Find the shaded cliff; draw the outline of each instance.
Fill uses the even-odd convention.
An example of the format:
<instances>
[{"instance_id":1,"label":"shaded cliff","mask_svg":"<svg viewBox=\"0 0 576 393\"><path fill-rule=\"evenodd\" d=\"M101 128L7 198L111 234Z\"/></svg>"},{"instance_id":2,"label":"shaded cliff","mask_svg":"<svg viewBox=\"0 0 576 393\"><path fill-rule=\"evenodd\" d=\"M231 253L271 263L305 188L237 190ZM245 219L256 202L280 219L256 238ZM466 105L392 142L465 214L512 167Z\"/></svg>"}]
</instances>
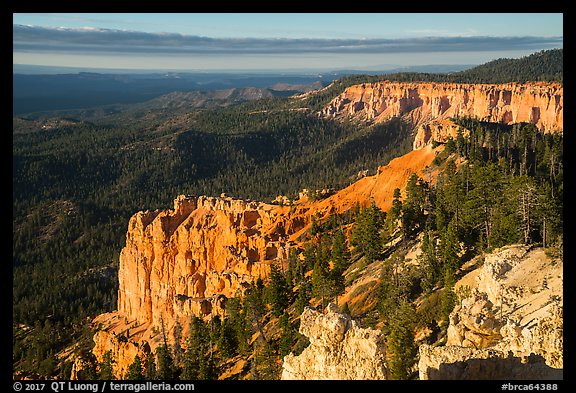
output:
<instances>
[{"instance_id":1,"label":"shaded cliff","mask_svg":"<svg viewBox=\"0 0 576 393\"><path fill-rule=\"evenodd\" d=\"M346 116L376 122L384 121L393 117L404 117L415 125L420 125L435 119L443 119L458 117L469 117L485 121L509 124L524 122L535 124L542 132L558 132L563 130L563 86L555 83L535 83L519 84L513 83L497 85L489 84L472 84L421 82L406 83L385 81L351 86L329 103L319 114L325 118L335 118Z\"/></svg>"}]
</instances>

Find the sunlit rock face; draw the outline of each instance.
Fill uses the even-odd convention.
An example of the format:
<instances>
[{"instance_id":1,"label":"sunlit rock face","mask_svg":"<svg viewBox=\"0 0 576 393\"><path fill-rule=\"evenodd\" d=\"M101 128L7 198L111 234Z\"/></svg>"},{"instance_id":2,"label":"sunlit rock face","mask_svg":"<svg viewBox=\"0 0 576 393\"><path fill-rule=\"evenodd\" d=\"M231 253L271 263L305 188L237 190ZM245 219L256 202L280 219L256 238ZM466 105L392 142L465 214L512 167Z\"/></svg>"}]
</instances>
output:
<instances>
[{"instance_id":1,"label":"sunlit rock face","mask_svg":"<svg viewBox=\"0 0 576 393\"><path fill-rule=\"evenodd\" d=\"M525 122L534 124L542 132L548 133L563 131L563 86L556 83L537 83L477 84L414 82L406 83L385 81L351 86L335 98L320 112L321 117L336 118L344 116L377 122L387 120L393 117L405 117L416 125L421 125L437 119L445 119L459 117L468 117L484 121L508 124Z\"/></svg>"},{"instance_id":2,"label":"sunlit rock face","mask_svg":"<svg viewBox=\"0 0 576 393\"><path fill-rule=\"evenodd\" d=\"M203 316L221 311L219 301L222 297L229 298L237 295L258 278L267 276L270 264L273 260L286 258L287 243L285 232L270 236L266 230L276 218L276 206L255 202L247 202L226 197L212 198L207 197L191 198L180 196L174 201L174 209L160 212L138 212L130 219L125 247L121 250L119 274L118 309L119 314L142 323L157 325L180 319L187 320L192 315Z\"/></svg>"},{"instance_id":3,"label":"sunlit rock face","mask_svg":"<svg viewBox=\"0 0 576 393\"><path fill-rule=\"evenodd\" d=\"M308 337L310 344L300 355L289 354L284 358L282 380L378 380L389 379L386 364L386 350L384 337L379 330L361 328L349 316L340 313L330 305L324 315L310 308L306 308L300 318L300 333Z\"/></svg>"}]
</instances>

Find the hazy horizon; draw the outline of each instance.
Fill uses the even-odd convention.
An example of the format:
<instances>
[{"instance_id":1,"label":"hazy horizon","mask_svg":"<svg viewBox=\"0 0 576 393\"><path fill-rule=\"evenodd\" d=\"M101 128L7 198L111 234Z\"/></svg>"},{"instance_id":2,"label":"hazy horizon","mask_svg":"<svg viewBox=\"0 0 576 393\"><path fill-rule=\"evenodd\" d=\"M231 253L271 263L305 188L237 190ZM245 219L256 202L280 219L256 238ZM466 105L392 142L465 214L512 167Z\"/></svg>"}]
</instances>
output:
<instances>
[{"instance_id":1,"label":"hazy horizon","mask_svg":"<svg viewBox=\"0 0 576 393\"><path fill-rule=\"evenodd\" d=\"M411 66L462 65L480 64L499 58L520 58L538 51L563 47L563 13L475 14L354 14L265 13L261 14L13 14L13 65L20 64L35 66L107 69L214 72L326 72L342 70L377 71Z\"/></svg>"}]
</instances>

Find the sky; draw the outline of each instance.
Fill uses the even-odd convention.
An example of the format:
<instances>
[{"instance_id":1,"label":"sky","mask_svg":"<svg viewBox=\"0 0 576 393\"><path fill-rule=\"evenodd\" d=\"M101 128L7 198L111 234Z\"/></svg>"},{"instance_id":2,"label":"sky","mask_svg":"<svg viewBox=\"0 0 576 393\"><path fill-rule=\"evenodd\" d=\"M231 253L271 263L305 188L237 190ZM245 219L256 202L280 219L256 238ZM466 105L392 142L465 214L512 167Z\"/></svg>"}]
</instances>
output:
<instances>
[{"instance_id":1,"label":"sky","mask_svg":"<svg viewBox=\"0 0 576 393\"><path fill-rule=\"evenodd\" d=\"M398 67L447 64L479 64L499 58L518 58L541 50L563 47L563 13L407 13L309 13L199 13L193 14L129 13L74 13L56 14L14 13L13 18L13 64L44 65L48 66L185 71L287 71L310 70L326 71L347 70L384 70Z\"/></svg>"}]
</instances>

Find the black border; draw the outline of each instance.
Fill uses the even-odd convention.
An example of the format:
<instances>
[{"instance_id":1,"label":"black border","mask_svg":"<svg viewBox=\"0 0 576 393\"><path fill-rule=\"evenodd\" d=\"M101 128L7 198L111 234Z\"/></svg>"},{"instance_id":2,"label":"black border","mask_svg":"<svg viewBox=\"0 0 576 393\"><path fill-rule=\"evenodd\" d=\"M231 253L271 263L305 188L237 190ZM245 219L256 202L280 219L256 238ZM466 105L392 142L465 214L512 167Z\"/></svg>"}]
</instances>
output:
<instances>
[{"instance_id":1,"label":"black border","mask_svg":"<svg viewBox=\"0 0 576 393\"><path fill-rule=\"evenodd\" d=\"M329 13L385 13L404 12L409 13L468 12L491 13L497 12L510 13L515 12L533 13L551 12L564 14L564 22L573 28L574 15L567 3L549 2L544 5L526 1L517 3L507 2L488 3L438 2L392 4L388 2L331 2L300 3L294 2L264 4L256 2L243 2L147 1L130 2L119 0L112 2L103 1L93 2L37 2L9 0L10 4L3 3L2 17L7 20L2 25L5 30L3 35L7 53L12 44L7 40L12 37L11 21L13 13L38 12L139 12L143 13L160 12L223 12L240 13L247 12L306 13L310 12ZM556 384L559 392L572 385L576 368L574 361L574 315L573 302L576 297L570 280L564 283L564 381L505 381L489 380L467 381L194 381L196 392L245 390L269 392L280 384L282 388L302 390L331 389L367 389L395 391L402 389L425 389L462 392L469 388L480 389L486 392L502 391L501 384L508 383L522 385L547 383ZM574 78L571 72L573 68L569 64L564 75L564 85L568 87L564 96L564 114L565 128L564 138L565 147L572 147L574 116ZM576 276L574 270L573 244L576 239L572 231L573 223L566 220L572 216L573 204L569 203L565 205L564 230L565 276L569 280ZM3 353L6 358L3 366L6 391L14 391L11 367L12 361L8 331ZM10 91L5 87L12 86L8 62L2 62L5 91ZM566 179L565 201L576 201L571 179ZM571 154L565 154L565 176L571 176L573 163ZM3 283L12 282L12 274L7 261ZM572 35L564 34L564 46L569 48L573 43ZM20 381L24 386L36 382L48 383L52 381ZM12 163L5 154L6 163L2 168L11 168ZM12 111L3 117L11 125ZM571 59L571 52L567 51L567 59ZM172 385L181 382L166 382ZM47 386L44 391L53 391ZM7 322L3 326L12 327ZM99 392L103 382L99 382ZM92 384L98 381L85 381ZM3 108L8 112L6 103ZM6 219L6 226L10 225Z\"/></svg>"}]
</instances>

